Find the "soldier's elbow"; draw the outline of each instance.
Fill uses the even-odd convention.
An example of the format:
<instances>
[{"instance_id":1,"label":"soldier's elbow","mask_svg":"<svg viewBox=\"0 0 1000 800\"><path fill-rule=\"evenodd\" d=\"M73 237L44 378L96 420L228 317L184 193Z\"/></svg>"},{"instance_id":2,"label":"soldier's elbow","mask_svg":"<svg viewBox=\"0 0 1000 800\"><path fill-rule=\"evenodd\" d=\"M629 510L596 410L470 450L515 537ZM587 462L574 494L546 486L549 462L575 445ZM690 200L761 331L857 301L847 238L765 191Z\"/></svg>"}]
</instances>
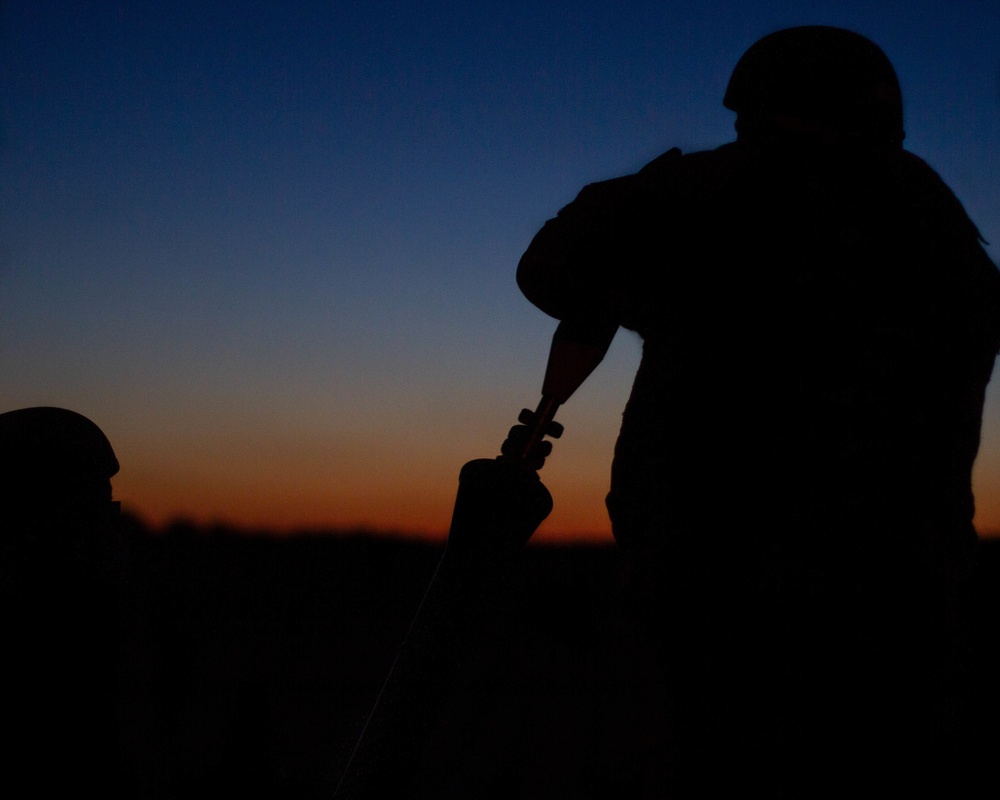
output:
<instances>
[{"instance_id":1,"label":"soldier's elbow","mask_svg":"<svg viewBox=\"0 0 1000 800\"><path fill-rule=\"evenodd\" d=\"M516 282L521 292L531 303L544 312L557 319L563 319L564 305L565 281L560 280L558 265L549 253L544 252L544 248L537 247L537 238L520 259L516 273Z\"/></svg>"}]
</instances>

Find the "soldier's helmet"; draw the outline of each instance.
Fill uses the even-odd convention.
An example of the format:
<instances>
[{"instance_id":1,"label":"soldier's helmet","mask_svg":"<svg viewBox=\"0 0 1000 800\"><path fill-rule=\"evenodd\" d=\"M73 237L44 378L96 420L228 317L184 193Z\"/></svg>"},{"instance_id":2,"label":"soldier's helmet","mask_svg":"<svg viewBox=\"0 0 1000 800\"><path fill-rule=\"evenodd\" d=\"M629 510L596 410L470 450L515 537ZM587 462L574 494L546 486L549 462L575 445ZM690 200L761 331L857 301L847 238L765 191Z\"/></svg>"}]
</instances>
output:
<instances>
[{"instance_id":1,"label":"soldier's helmet","mask_svg":"<svg viewBox=\"0 0 1000 800\"><path fill-rule=\"evenodd\" d=\"M898 147L904 140L902 99L898 79L891 63L883 51L867 38L848 30L826 26L804 26L781 30L764 37L750 47L736 65L723 100L724 106L737 113L737 131L765 127L780 119L792 119L838 131L851 138Z\"/></svg>"},{"instance_id":2,"label":"soldier's helmet","mask_svg":"<svg viewBox=\"0 0 1000 800\"><path fill-rule=\"evenodd\" d=\"M63 511L78 514L104 513L114 509L110 480L119 470L119 464L111 445L102 430L87 417L67 409L46 407L31 407L0 414L0 516L11 517L44 515Z\"/></svg>"}]
</instances>

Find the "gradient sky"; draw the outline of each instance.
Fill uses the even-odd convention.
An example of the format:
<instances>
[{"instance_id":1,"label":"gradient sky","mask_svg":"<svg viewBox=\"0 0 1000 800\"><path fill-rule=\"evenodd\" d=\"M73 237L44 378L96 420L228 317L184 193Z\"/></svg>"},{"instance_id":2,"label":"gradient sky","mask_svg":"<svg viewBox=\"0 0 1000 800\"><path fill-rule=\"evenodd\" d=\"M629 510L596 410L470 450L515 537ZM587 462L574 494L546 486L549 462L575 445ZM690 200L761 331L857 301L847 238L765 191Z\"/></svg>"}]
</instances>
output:
<instances>
[{"instance_id":1,"label":"gradient sky","mask_svg":"<svg viewBox=\"0 0 1000 800\"><path fill-rule=\"evenodd\" d=\"M459 469L467 459L494 456L520 408L536 405L553 323L521 297L514 282L515 264L536 230L586 183L634 171L667 148L708 149L733 139L733 115L720 104L732 67L750 44L773 30L796 24L833 24L858 30L881 45L897 68L906 101L906 147L927 160L954 189L998 257L1000 242L1000 4L989 2L559 2L59 2L3 0L0 11L0 411L38 404L68 407L90 417L107 432L122 465L114 490L125 506L158 524L176 515L269 527L362 526L439 533L447 530ZM614 439L641 349L637 337L621 332L600 369L559 414L567 429L542 473L556 506L537 539L610 534L603 506ZM981 531L1000 531L1000 386L990 392L975 482Z\"/></svg>"}]
</instances>

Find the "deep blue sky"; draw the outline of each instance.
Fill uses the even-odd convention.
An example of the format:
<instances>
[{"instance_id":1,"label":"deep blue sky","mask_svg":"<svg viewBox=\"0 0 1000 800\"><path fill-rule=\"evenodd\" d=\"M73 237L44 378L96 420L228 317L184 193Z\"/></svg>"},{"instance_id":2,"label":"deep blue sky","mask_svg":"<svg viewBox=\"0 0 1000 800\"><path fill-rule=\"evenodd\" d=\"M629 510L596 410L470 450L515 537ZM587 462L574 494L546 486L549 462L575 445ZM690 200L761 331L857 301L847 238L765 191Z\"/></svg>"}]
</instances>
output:
<instances>
[{"instance_id":1,"label":"deep blue sky","mask_svg":"<svg viewBox=\"0 0 1000 800\"><path fill-rule=\"evenodd\" d=\"M531 307L515 289L513 269L534 232L586 183L635 170L667 148L706 149L731 140L733 115L720 105L730 72L743 51L763 34L797 23L852 27L880 44L897 68L906 101L907 148L926 159L952 186L988 240L1000 244L1000 6L995 2L665 3L9 2L0 2L0 410L40 404L67 406L90 416L107 431L123 465L115 490L128 506L159 520L174 513L263 524L362 524L444 530L460 465L469 458L493 455L520 407L536 402L553 322ZM604 365L561 414L568 430L543 474L557 501L548 529L606 529L602 508L614 436L640 350L637 340L621 333ZM989 526L1000 530L1000 390L993 388L976 484Z\"/></svg>"}]
</instances>

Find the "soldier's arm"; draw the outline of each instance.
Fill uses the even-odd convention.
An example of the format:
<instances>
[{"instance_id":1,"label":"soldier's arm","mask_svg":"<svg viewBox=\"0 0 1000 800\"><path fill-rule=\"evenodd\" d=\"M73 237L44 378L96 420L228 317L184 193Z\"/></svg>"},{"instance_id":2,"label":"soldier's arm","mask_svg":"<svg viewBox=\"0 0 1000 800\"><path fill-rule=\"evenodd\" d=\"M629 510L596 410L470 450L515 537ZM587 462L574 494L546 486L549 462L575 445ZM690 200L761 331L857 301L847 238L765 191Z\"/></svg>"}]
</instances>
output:
<instances>
[{"instance_id":1,"label":"soldier's arm","mask_svg":"<svg viewBox=\"0 0 1000 800\"><path fill-rule=\"evenodd\" d=\"M529 301L546 313L558 319L613 315L620 282L627 278L621 271L624 254L631 180L629 176L586 186L572 203L566 206L537 233L517 266L517 284Z\"/></svg>"},{"instance_id":2,"label":"soldier's arm","mask_svg":"<svg viewBox=\"0 0 1000 800\"><path fill-rule=\"evenodd\" d=\"M643 219L648 210L649 179L661 163L680 156L680 151L675 149L660 157L636 174L588 185L579 194L575 200L565 207L538 232L519 262L517 273L518 286L530 302L556 319L607 319L627 325L629 296L635 292L641 254L644 224Z\"/></svg>"}]
</instances>

